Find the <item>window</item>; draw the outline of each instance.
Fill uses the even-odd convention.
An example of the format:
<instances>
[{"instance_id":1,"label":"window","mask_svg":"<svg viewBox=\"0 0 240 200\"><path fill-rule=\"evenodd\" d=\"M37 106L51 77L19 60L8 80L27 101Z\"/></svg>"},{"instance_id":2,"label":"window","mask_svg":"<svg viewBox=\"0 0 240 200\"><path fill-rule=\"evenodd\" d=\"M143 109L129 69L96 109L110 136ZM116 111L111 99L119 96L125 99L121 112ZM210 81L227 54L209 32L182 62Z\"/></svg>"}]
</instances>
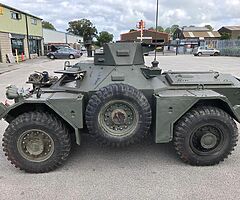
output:
<instances>
[{"instance_id":1,"label":"window","mask_svg":"<svg viewBox=\"0 0 240 200\"><path fill-rule=\"evenodd\" d=\"M30 54L36 54L37 52L37 40L29 40L29 42Z\"/></svg>"},{"instance_id":2,"label":"window","mask_svg":"<svg viewBox=\"0 0 240 200\"><path fill-rule=\"evenodd\" d=\"M31 39L30 38L29 43L30 54L36 54L40 55L41 53L41 40L33 39Z\"/></svg>"},{"instance_id":3,"label":"window","mask_svg":"<svg viewBox=\"0 0 240 200\"><path fill-rule=\"evenodd\" d=\"M24 44L23 39L16 39L12 38L11 40L12 48L12 52L15 57L16 55L16 48L18 51L18 55L21 55L23 53L24 55Z\"/></svg>"},{"instance_id":4,"label":"window","mask_svg":"<svg viewBox=\"0 0 240 200\"><path fill-rule=\"evenodd\" d=\"M31 18L31 22L33 25L37 25L37 19L33 18Z\"/></svg>"},{"instance_id":5,"label":"window","mask_svg":"<svg viewBox=\"0 0 240 200\"><path fill-rule=\"evenodd\" d=\"M20 20L21 18L21 14L16 12L11 12L11 18L16 20Z\"/></svg>"}]
</instances>

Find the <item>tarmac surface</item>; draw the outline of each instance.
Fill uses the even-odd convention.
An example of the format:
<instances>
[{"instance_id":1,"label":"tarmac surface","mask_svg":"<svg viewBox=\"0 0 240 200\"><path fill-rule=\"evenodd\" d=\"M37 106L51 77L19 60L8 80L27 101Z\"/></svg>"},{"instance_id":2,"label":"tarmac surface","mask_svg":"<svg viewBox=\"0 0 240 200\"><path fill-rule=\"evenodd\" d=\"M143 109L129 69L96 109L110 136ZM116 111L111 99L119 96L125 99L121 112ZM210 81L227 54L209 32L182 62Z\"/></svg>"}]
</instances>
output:
<instances>
[{"instance_id":1,"label":"tarmac surface","mask_svg":"<svg viewBox=\"0 0 240 200\"><path fill-rule=\"evenodd\" d=\"M140 144L121 149L116 149L98 146L91 138L84 137L81 146L75 148L67 161L63 166L53 172L42 174L28 174L15 168L7 161L1 148L0 151L0 199L22 199L26 200L41 199L47 200L76 199L97 199L101 200L112 199L134 199L143 200L150 199L154 200L159 199L182 199L186 200L199 199L239 199L240 195L240 148L238 145L232 155L220 165L209 167L193 167L185 164L177 157L172 144L154 144L151 139ZM178 56L159 56L160 66L164 71L168 70L187 71L202 71L215 70L226 73L231 73L240 78L240 58L228 57L197 57L180 55ZM10 66L6 66L0 65L0 101L5 101L5 88L10 84L14 84L20 87L26 87L25 83L30 73L45 70L51 72L62 69L64 60L56 60L52 61L44 58L28 61L22 64ZM0 121L0 141L7 125L5 121ZM149 55L146 59L148 66L154 58ZM70 61L73 63L90 59L84 58Z\"/></svg>"}]
</instances>

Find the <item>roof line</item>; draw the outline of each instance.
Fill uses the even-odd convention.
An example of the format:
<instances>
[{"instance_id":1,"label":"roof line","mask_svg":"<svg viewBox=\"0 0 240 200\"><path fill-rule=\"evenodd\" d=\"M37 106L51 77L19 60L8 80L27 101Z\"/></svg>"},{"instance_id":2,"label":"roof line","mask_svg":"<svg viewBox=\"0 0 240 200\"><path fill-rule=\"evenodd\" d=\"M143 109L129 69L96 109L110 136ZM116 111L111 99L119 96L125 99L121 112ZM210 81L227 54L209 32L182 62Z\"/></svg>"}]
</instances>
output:
<instances>
[{"instance_id":1,"label":"roof line","mask_svg":"<svg viewBox=\"0 0 240 200\"><path fill-rule=\"evenodd\" d=\"M84 37L77 35L70 33L62 31L49 29L45 28L42 29L45 30L54 32L63 33L67 35L74 36L82 38Z\"/></svg>"},{"instance_id":2,"label":"roof line","mask_svg":"<svg viewBox=\"0 0 240 200\"><path fill-rule=\"evenodd\" d=\"M169 34L165 32L161 32L153 30L149 30L145 29L146 30L142 30L145 31L154 32L155 34L155 32L163 34L169 35ZM119 34L121 35L130 34L138 32L140 32L140 30L136 30L134 31L133 31L125 33Z\"/></svg>"},{"instance_id":3,"label":"roof line","mask_svg":"<svg viewBox=\"0 0 240 200\"><path fill-rule=\"evenodd\" d=\"M9 6L2 3L0 3L0 6L7 8L11 10L13 10L21 13L27 15L38 19L43 20L42 18L35 16L31 14L25 12L17 9Z\"/></svg>"}]
</instances>

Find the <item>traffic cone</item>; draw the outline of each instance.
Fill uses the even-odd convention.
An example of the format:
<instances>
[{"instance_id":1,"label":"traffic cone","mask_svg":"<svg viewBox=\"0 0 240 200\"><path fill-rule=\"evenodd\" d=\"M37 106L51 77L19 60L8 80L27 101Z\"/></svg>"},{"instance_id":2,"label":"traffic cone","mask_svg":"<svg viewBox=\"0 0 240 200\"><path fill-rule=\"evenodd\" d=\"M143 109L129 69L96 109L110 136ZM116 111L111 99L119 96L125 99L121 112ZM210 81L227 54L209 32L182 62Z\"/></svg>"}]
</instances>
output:
<instances>
[{"instance_id":1,"label":"traffic cone","mask_svg":"<svg viewBox=\"0 0 240 200\"><path fill-rule=\"evenodd\" d=\"M24 61L24 54L22 52L21 57L22 61Z\"/></svg>"}]
</instances>

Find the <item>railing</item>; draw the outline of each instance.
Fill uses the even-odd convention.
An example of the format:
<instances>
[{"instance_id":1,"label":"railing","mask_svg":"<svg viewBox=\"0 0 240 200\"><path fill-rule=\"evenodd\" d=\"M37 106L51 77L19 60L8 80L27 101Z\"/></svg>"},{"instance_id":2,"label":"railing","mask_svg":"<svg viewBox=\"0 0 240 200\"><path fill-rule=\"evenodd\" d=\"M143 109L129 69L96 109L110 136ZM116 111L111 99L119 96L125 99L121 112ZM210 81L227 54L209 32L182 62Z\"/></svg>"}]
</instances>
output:
<instances>
[{"instance_id":1,"label":"railing","mask_svg":"<svg viewBox=\"0 0 240 200\"><path fill-rule=\"evenodd\" d=\"M221 53L221 55L226 56L240 56L240 40L220 40L218 41L217 42L217 49L219 49Z\"/></svg>"}]
</instances>

